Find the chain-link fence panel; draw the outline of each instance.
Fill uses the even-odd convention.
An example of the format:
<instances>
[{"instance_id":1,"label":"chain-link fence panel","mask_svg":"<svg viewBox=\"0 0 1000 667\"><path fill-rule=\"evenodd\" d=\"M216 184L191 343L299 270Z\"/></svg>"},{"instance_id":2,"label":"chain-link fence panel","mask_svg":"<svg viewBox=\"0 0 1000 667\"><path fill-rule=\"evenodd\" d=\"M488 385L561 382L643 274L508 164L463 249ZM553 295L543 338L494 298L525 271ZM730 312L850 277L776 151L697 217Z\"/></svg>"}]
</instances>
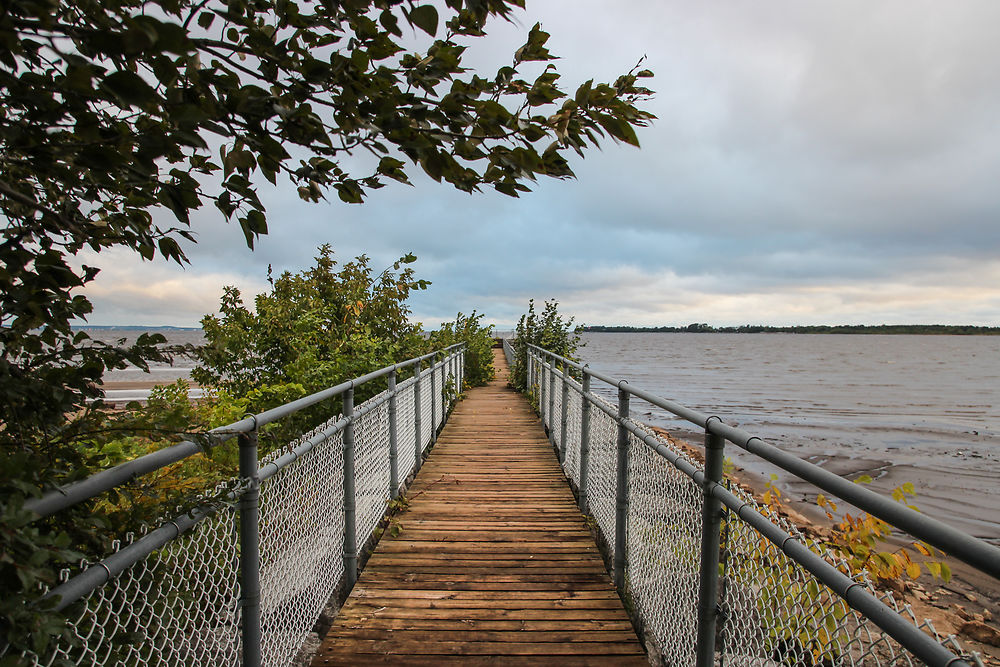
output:
<instances>
[{"instance_id":1,"label":"chain-link fence panel","mask_svg":"<svg viewBox=\"0 0 1000 667\"><path fill-rule=\"evenodd\" d=\"M685 666L695 664L695 640L697 624L697 601L699 588L702 491L694 482L630 431L629 436L629 507L626 526L626 590L647 631L656 639L656 647L667 665ZM662 444L681 454L668 442L660 440ZM636 424L650 435L655 435L642 425Z\"/></svg>"},{"instance_id":2,"label":"chain-link fence panel","mask_svg":"<svg viewBox=\"0 0 1000 667\"><path fill-rule=\"evenodd\" d=\"M617 422L607 412L592 404L589 456L588 491L588 508L608 545L613 545L615 540L616 495L617 475ZM594 398L597 402L614 411L610 403L600 398Z\"/></svg>"},{"instance_id":3,"label":"chain-link fence panel","mask_svg":"<svg viewBox=\"0 0 1000 667\"><path fill-rule=\"evenodd\" d=\"M48 666L68 663L79 665L128 665L170 667L177 665L228 666L238 664L240 652L236 515L225 507L214 516L202 521L186 533L132 566L94 592L81 604L82 610L67 623L68 630L78 639L74 648L58 645L46 656L25 656L32 664Z\"/></svg>"},{"instance_id":4,"label":"chain-link fence panel","mask_svg":"<svg viewBox=\"0 0 1000 667\"><path fill-rule=\"evenodd\" d=\"M579 488L580 478L580 453L581 441L582 407L580 392L581 385L570 377L568 384L570 388L567 401L566 442L566 450L563 465L565 473L575 486Z\"/></svg>"},{"instance_id":5,"label":"chain-link fence panel","mask_svg":"<svg viewBox=\"0 0 1000 667\"><path fill-rule=\"evenodd\" d=\"M415 460L414 397L415 378L411 378L397 385L397 462L400 486L404 483L406 478L413 469Z\"/></svg>"},{"instance_id":6,"label":"chain-link fence panel","mask_svg":"<svg viewBox=\"0 0 1000 667\"><path fill-rule=\"evenodd\" d=\"M560 442L561 432L562 381L562 377L560 373L554 373L552 377L552 389L551 413L548 417L548 422L550 438L554 445L558 447Z\"/></svg>"},{"instance_id":7,"label":"chain-link fence panel","mask_svg":"<svg viewBox=\"0 0 1000 667\"><path fill-rule=\"evenodd\" d=\"M354 421L355 448L357 539L359 547L365 544L384 515L389 498L390 474L389 409L385 391L357 407L362 412L369 406L379 404L373 409L369 410Z\"/></svg>"},{"instance_id":8,"label":"chain-link fence panel","mask_svg":"<svg viewBox=\"0 0 1000 667\"><path fill-rule=\"evenodd\" d=\"M343 577L343 549L344 527L343 502L343 432L337 432L261 483L260 521L262 661L264 665L283 666L289 664L299 649ZM339 415L288 445L290 450L319 435L340 420ZM263 465L283 454L279 450L262 461Z\"/></svg>"},{"instance_id":9,"label":"chain-link fence panel","mask_svg":"<svg viewBox=\"0 0 1000 667\"><path fill-rule=\"evenodd\" d=\"M922 663L872 622L854 610L840 597L753 528L728 511L723 528L723 552L721 589L722 613L720 636L725 664L736 667L766 664L769 659L774 664L806 667L817 665L854 666L895 665L918 665ZM800 533L796 527L764 505L760 506L744 489L732 488L734 494L844 573L850 573L848 564ZM860 572L851 577L897 613L905 613L917 625L909 608L901 609L890 593L878 593L865 573ZM923 626L941 641L931 626ZM952 648L961 651L953 639Z\"/></svg>"},{"instance_id":10,"label":"chain-link fence panel","mask_svg":"<svg viewBox=\"0 0 1000 667\"><path fill-rule=\"evenodd\" d=\"M443 421L444 415L444 409L443 392L445 379L443 366L437 368L433 370L434 380L434 384L435 390L433 394L435 421L433 425L435 432Z\"/></svg>"},{"instance_id":11,"label":"chain-link fence panel","mask_svg":"<svg viewBox=\"0 0 1000 667\"><path fill-rule=\"evenodd\" d=\"M425 452L430 445L433 431L432 420L432 413L431 409L434 398L433 393L431 389L430 372L425 370L420 377L421 421L420 451Z\"/></svg>"}]
</instances>

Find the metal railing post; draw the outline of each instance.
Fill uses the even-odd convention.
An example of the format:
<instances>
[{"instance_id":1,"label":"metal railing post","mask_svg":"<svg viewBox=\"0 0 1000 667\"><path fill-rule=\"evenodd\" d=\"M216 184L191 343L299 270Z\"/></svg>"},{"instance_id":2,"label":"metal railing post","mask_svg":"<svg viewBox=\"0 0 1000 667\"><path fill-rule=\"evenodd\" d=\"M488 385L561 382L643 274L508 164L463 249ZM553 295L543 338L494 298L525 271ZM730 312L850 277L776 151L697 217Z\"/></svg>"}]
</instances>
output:
<instances>
[{"instance_id":1,"label":"metal railing post","mask_svg":"<svg viewBox=\"0 0 1000 667\"><path fill-rule=\"evenodd\" d=\"M356 513L355 460L353 406L354 391L352 386L343 393L343 415L348 421L343 433L343 466L344 482L343 486L344 498L343 502L344 520L343 557L345 582L348 592L352 589L357 579L357 563L358 559L356 531Z\"/></svg>"},{"instance_id":2,"label":"metal railing post","mask_svg":"<svg viewBox=\"0 0 1000 667\"><path fill-rule=\"evenodd\" d=\"M587 514L589 502L588 497L589 475L590 434L591 418L591 403L588 397L590 392L591 376L585 367L582 374L581 410L581 445L579 461L580 469L578 493L580 511Z\"/></svg>"},{"instance_id":3,"label":"metal railing post","mask_svg":"<svg viewBox=\"0 0 1000 667\"><path fill-rule=\"evenodd\" d=\"M420 361L415 364L414 403L415 452L414 472L419 471L422 464L422 453L423 449L422 445L421 388L421 383L422 365Z\"/></svg>"},{"instance_id":4,"label":"metal railing post","mask_svg":"<svg viewBox=\"0 0 1000 667\"><path fill-rule=\"evenodd\" d=\"M552 444L556 445L554 430L554 398L555 394L554 389L555 373L554 369L555 365L555 360L550 356L548 368L548 404L547 417L549 434L549 439Z\"/></svg>"},{"instance_id":5,"label":"metal railing post","mask_svg":"<svg viewBox=\"0 0 1000 667\"><path fill-rule=\"evenodd\" d=\"M240 476L248 481L248 487L239 500L240 584L241 630L242 636L242 667L259 667L262 661L261 650L262 635L261 618L259 503L258 434L255 430L238 435Z\"/></svg>"},{"instance_id":6,"label":"metal railing post","mask_svg":"<svg viewBox=\"0 0 1000 667\"><path fill-rule=\"evenodd\" d=\"M398 466L397 397L397 372L395 367L388 376L387 387L389 395L388 407L389 433L390 490L391 498L395 500L398 496L399 484Z\"/></svg>"},{"instance_id":7,"label":"metal railing post","mask_svg":"<svg viewBox=\"0 0 1000 667\"><path fill-rule=\"evenodd\" d=\"M567 438L567 415L569 392L569 376L567 363L562 363L562 371L561 378L562 382L561 403L560 428L559 455L560 462L564 464L566 460Z\"/></svg>"},{"instance_id":8,"label":"metal railing post","mask_svg":"<svg viewBox=\"0 0 1000 667\"><path fill-rule=\"evenodd\" d=\"M614 560L614 576L615 584L620 593L624 593L625 589L626 543L627 519L629 504L628 486L629 482L628 470L629 460L628 452L629 434L625 424L630 412L630 394L621 386L627 382L619 381L618 400L617 465L616 502Z\"/></svg>"},{"instance_id":9,"label":"metal railing post","mask_svg":"<svg viewBox=\"0 0 1000 667\"><path fill-rule=\"evenodd\" d=\"M696 657L696 667L712 667L714 663L718 611L718 592L720 537L721 521L723 514L721 501L711 494L712 487L722 482L725 438L709 431L710 422L718 417L710 417L706 423L705 450L705 473L703 491L702 528Z\"/></svg>"},{"instance_id":10,"label":"metal railing post","mask_svg":"<svg viewBox=\"0 0 1000 667\"><path fill-rule=\"evenodd\" d=\"M435 354L431 359L430 369L431 397L430 406L431 404L431 425L430 442L432 443L436 440L436 436L438 424L437 416L437 401L440 394L438 390L436 377L437 373L437 360Z\"/></svg>"}]
</instances>

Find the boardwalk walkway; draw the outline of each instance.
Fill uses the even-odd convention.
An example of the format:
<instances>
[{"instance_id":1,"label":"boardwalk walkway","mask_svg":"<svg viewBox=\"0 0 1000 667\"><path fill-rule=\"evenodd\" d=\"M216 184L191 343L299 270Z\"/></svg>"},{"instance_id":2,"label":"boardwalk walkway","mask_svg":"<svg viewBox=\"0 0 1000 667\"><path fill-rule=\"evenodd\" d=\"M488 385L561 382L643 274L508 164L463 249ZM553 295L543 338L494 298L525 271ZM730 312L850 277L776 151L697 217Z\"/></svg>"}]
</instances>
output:
<instances>
[{"instance_id":1,"label":"boardwalk walkway","mask_svg":"<svg viewBox=\"0 0 1000 667\"><path fill-rule=\"evenodd\" d=\"M383 537L312 663L313 667L377 664L422 665L454 664L541 665L644 665L648 663L539 422L523 397L506 387L507 366L501 350L494 350L499 377L487 387L472 389L458 405L407 494L410 507L397 517L402 532Z\"/></svg>"}]
</instances>

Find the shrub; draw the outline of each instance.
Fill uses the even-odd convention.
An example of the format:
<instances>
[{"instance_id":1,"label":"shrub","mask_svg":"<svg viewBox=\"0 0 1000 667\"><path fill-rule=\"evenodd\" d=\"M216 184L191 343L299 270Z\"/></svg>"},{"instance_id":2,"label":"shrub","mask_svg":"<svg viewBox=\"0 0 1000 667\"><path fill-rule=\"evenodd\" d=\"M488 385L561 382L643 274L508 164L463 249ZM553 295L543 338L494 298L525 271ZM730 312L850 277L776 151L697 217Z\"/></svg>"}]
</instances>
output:
<instances>
[{"instance_id":1,"label":"shrub","mask_svg":"<svg viewBox=\"0 0 1000 667\"><path fill-rule=\"evenodd\" d=\"M580 346L578 328L573 326L574 318L564 319L558 312L558 302L554 300L545 302L541 315L536 314L533 298L529 303L528 313L522 315L516 327L514 344L515 354L510 376L510 385L520 391L527 391L527 374L528 344L533 344L572 360L576 360L574 354Z\"/></svg>"},{"instance_id":2,"label":"shrub","mask_svg":"<svg viewBox=\"0 0 1000 667\"><path fill-rule=\"evenodd\" d=\"M483 326L479 323L483 316L474 310L468 317L459 311L454 322L442 323L440 329L432 333L429 339L431 350L440 349L458 343L466 343L464 370L464 383L468 386L482 386L494 379L496 371L493 362L492 346L494 342L493 325Z\"/></svg>"}]
</instances>

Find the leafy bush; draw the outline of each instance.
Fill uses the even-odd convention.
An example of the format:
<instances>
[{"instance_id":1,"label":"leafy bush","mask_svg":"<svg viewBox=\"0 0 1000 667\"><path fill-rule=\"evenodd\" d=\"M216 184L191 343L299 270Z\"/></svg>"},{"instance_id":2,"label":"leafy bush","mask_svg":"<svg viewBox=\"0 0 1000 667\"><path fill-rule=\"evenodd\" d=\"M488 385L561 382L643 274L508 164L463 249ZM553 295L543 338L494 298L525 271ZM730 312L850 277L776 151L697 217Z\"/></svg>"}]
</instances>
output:
<instances>
[{"instance_id":1,"label":"leafy bush","mask_svg":"<svg viewBox=\"0 0 1000 667\"><path fill-rule=\"evenodd\" d=\"M514 345L515 354L510 376L510 385L520 391L528 391L527 376L528 344L533 344L572 360L576 360L574 355L579 346L579 327L573 327L574 318L564 319L558 312L558 301L546 301L541 315L536 314L533 298L529 303L528 313L522 315L516 327Z\"/></svg>"},{"instance_id":2,"label":"leafy bush","mask_svg":"<svg viewBox=\"0 0 1000 667\"><path fill-rule=\"evenodd\" d=\"M494 341L493 332L493 325L483 326L479 323L483 316L474 310L468 317L459 311L454 322L442 323L439 330L431 333L429 340L431 349L440 349L458 343L466 343L464 371L464 383L468 386L483 386L495 378L492 349Z\"/></svg>"},{"instance_id":3,"label":"leafy bush","mask_svg":"<svg viewBox=\"0 0 1000 667\"><path fill-rule=\"evenodd\" d=\"M400 268L417 260L413 254L406 255L377 275L364 254L338 267L329 244L320 247L313 267L298 273L285 272L276 279L269 277L271 290L256 297L254 310L248 309L236 287L225 287L218 316L208 315L202 321L207 344L197 353L201 364L192 375L202 385L221 387L246 400L249 412L260 412L421 353L427 347L418 324L409 323L410 310L406 302L412 290L424 290L429 282L415 278L413 268ZM339 410L339 400L286 419L273 435L279 439L293 437L315 424L320 416ZM356 404L384 388L377 383L369 383L356 390ZM264 451L277 442L261 440Z\"/></svg>"}]
</instances>

